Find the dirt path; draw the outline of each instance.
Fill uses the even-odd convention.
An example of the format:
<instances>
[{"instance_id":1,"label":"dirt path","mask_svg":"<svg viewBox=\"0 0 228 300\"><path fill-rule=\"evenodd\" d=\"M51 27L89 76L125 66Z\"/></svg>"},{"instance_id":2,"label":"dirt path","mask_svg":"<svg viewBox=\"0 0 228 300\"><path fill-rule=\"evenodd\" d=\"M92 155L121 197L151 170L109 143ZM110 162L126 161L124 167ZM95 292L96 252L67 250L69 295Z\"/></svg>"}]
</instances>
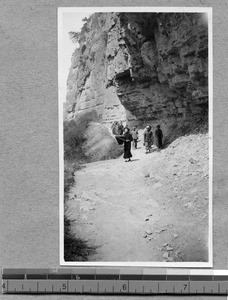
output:
<instances>
[{"instance_id":1,"label":"dirt path","mask_svg":"<svg viewBox=\"0 0 228 300\"><path fill-rule=\"evenodd\" d=\"M196 221L196 212L181 205L177 206L177 198L171 195L178 187L174 188L174 183L168 185L157 171L152 175L148 173L148 167L153 170L153 165L162 154L157 151L146 155L140 141L138 150L132 150L133 162L124 162L123 157L113 160L103 161L87 164L75 174L76 185L71 189L68 207L68 217L75 222L72 229L79 237L88 239L89 243L98 247L95 255L90 258L91 261L180 261L187 260L200 261L205 260L206 255L205 250L205 228L203 231L203 224ZM197 216L201 212L197 210ZM200 226L200 231L196 229Z\"/></svg>"}]
</instances>

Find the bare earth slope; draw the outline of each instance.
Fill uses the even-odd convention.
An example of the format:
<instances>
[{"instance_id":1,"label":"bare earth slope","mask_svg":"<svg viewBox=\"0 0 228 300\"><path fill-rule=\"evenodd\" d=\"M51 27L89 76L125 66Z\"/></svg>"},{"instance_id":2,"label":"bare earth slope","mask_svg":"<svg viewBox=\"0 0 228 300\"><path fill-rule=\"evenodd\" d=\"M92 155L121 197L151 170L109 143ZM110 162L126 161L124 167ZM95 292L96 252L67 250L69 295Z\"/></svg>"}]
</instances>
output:
<instances>
[{"instance_id":1,"label":"bare earth slope","mask_svg":"<svg viewBox=\"0 0 228 300\"><path fill-rule=\"evenodd\" d=\"M91 257L89 261L208 261L208 255L208 135L199 134L183 137L176 140L166 149L145 154L141 139L138 150L132 150L134 161L125 163L122 157L117 159L86 164L83 168L75 173L76 185L71 189L67 215L73 221L72 232L86 240L92 245L97 246L96 254Z\"/></svg>"}]
</instances>

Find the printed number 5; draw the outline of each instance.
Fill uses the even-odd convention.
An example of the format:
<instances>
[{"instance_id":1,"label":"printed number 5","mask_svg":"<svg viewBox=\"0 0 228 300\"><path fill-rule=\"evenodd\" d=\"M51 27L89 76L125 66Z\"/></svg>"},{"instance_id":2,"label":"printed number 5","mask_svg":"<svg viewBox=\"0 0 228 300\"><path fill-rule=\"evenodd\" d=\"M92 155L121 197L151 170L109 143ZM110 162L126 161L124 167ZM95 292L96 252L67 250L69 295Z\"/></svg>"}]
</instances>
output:
<instances>
[{"instance_id":1,"label":"printed number 5","mask_svg":"<svg viewBox=\"0 0 228 300\"><path fill-rule=\"evenodd\" d=\"M64 291L66 288L66 284L64 282L62 288Z\"/></svg>"},{"instance_id":2,"label":"printed number 5","mask_svg":"<svg viewBox=\"0 0 228 300\"><path fill-rule=\"evenodd\" d=\"M125 290L127 289L127 285L125 284L124 283L122 289Z\"/></svg>"}]
</instances>

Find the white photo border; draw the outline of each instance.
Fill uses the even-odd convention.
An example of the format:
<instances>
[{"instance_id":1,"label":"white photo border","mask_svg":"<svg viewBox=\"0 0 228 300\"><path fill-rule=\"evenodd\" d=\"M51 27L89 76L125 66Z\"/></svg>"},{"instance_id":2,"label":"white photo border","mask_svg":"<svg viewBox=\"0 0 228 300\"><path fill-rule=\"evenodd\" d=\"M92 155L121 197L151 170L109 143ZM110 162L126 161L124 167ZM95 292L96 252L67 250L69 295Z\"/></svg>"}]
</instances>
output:
<instances>
[{"instance_id":1,"label":"white photo border","mask_svg":"<svg viewBox=\"0 0 228 300\"><path fill-rule=\"evenodd\" d=\"M67 266L75 266L82 267L80 266L93 267L144 267L187 268L213 268L213 220L212 207L213 185L213 57L212 36L213 38L212 29L212 7L133 7L84 7L59 7L58 10L58 86L60 90L60 76L59 67L62 55L61 49L62 29L63 20L61 15L64 13L75 12L86 12L90 13L101 12L145 12L184 13L206 13L208 17L208 81L209 103L209 185L209 219L208 246L208 262L66 262L64 259L64 165L63 130L63 107L60 96L58 100L59 124L59 229L60 265Z\"/></svg>"}]
</instances>

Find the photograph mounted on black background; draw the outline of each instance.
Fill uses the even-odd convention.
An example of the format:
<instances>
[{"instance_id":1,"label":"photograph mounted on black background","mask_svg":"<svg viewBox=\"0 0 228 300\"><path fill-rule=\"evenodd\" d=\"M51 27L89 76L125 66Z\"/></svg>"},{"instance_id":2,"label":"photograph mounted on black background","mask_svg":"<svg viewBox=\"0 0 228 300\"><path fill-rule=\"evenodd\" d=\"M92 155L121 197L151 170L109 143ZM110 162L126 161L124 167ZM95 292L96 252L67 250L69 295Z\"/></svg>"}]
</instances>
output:
<instances>
[{"instance_id":1,"label":"photograph mounted on black background","mask_svg":"<svg viewBox=\"0 0 228 300\"><path fill-rule=\"evenodd\" d=\"M59 89L60 178L60 265L97 266L153 266L176 267L212 267L212 8L123 7L119 8L74 8L58 8Z\"/></svg>"}]
</instances>

